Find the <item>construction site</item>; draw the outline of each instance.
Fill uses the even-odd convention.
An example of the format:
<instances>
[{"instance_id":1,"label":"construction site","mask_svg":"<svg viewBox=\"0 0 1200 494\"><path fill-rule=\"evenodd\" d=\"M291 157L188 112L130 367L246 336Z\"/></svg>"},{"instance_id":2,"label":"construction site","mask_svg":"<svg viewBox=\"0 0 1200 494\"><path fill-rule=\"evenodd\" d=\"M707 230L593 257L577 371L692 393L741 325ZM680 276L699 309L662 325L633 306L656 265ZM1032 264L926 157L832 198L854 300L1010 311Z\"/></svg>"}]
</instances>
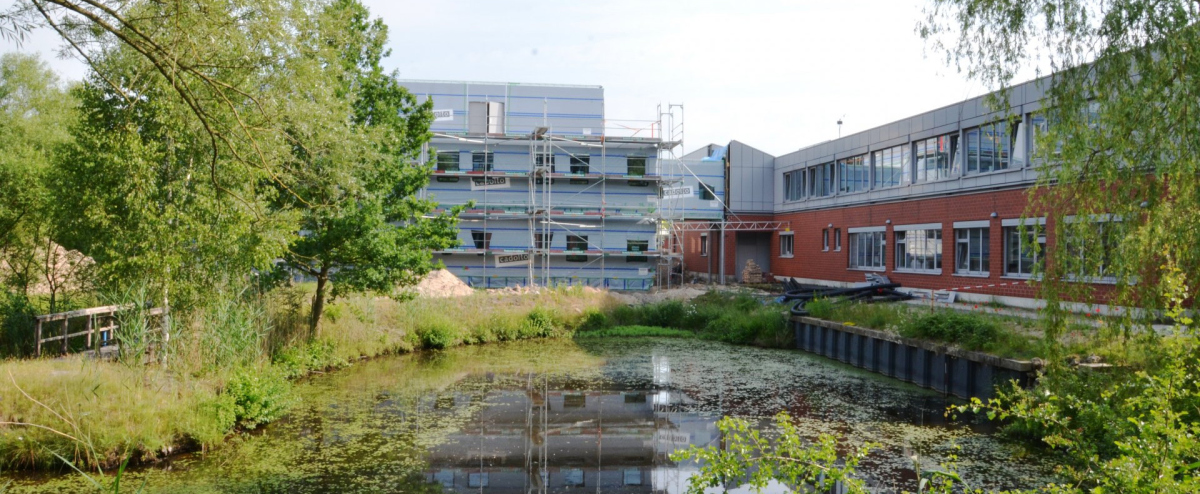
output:
<instances>
[{"instance_id":1,"label":"construction site","mask_svg":"<svg viewBox=\"0 0 1200 494\"><path fill-rule=\"evenodd\" d=\"M421 100L432 99L436 118L432 128L434 135L423 157L435 170L423 197L439 202L442 211L461 206L459 246L435 253L449 271L474 288L578 285L617 290L639 290L680 285L683 281L682 233L690 222L720 222L725 214L726 184L723 159L707 156L683 157L685 138L684 107L680 104L660 105L651 120L608 119L605 112L603 87L585 86L401 80L402 84Z\"/></svg>"}]
</instances>

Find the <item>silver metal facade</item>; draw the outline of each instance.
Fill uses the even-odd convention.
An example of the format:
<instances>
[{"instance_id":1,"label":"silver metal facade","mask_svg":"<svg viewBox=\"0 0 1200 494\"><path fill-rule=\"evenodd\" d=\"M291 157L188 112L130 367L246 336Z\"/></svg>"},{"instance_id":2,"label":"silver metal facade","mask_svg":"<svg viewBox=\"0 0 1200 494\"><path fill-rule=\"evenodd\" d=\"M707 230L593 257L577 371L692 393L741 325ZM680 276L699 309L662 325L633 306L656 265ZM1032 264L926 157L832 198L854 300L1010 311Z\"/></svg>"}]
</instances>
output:
<instances>
[{"instance_id":1,"label":"silver metal facade","mask_svg":"<svg viewBox=\"0 0 1200 494\"><path fill-rule=\"evenodd\" d=\"M401 80L402 84L421 99L432 98L435 110L453 110L452 119L433 122L434 136L424 158L436 169L423 195L439 202L443 210L456 206L468 206L461 215L459 246L436 254L449 270L474 287L524 286L529 284L578 285L637 291L653 286L658 260L658 225L660 172L659 137L634 131L615 136L605 132L603 89L598 86L566 86ZM523 254L529 255L528 264L514 265L506 262ZM539 126L549 128L542 137L531 135ZM480 121L485 121L487 130L480 131Z\"/></svg>"}]
</instances>

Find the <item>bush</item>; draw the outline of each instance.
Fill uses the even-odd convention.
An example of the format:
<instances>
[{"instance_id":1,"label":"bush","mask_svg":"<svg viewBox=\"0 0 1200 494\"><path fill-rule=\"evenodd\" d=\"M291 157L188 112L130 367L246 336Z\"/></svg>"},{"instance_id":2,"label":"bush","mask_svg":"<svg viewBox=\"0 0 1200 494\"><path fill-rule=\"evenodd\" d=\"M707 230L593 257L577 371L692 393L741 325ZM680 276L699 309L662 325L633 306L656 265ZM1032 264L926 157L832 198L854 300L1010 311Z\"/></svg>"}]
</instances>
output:
<instances>
[{"instance_id":1,"label":"bush","mask_svg":"<svg viewBox=\"0 0 1200 494\"><path fill-rule=\"evenodd\" d=\"M547 337L555 334L557 326L555 315L550 311L540 307L536 307L528 313L525 323L520 330L519 337L523 339L541 337Z\"/></svg>"},{"instance_id":2,"label":"bush","mask_svg":"<svg viewBox=\"0 0 1200 494\"><path fill-rule=\"evenodd\" d=\"M816 298L805 303L804 308L811 317L822 319L828 319L833 315L835 307L832 301L824 298Z\"/></svg>"},{"instance_id":3,"label":"bush","mask_svg":"<svg viewBox=\"0 0 1200 494\"><path fill-rule=\"evenodd\" d=\"M270 422L284 415L294 401L291 392L291 384L281 370L268 366L256 368L242 368L235 371L227 382L222 397L223 403L214 404L218 413L232 412L237 424L247 429L253 429L262 424Z\"/></svg>"},{"instance_id":4,"label":"bush","mask_svg":"<svg viewBox=\"0 0 1200 494\"><path fill-rule=\"evenodd\" d=\"M603 313L595 309L587 309L584 313L581 322L579 326L579 330L584 331L593 331L602 329L608 327L608 317Z\"/></svg>"},{"instance_id":5,"label":"bush","mask_svg":"<svg viewBox=\"0 0 1200 494\"><path fill-rule=\"evenodd\" d=\"M32 353L34 348L34 319L37 314L36 309L25 295L0 292L0 357L23 355Z\"/></svg>"},{"instance_id":6,"label":"bush","mask_svg":"<svg viewBox=\"0 0 1200 494\"><path fill-rule=\"evenodd\" d=\"M349 362L337 356L335 343L327 340L319 340L305 344L284 348L273 357L273 364L279 368L284 375L290 379L302 376L314 371L346 366Z\"/></svg>"},{"instance_id":7,"label":"bush","mask_svg":"<svg viewBox=\"0 0 1200 494\"><path fill-rule=\"evenodd\" d=\"M454 346L458 343L458 338L457 331L451 322L441 319L432 319L421 323L416 330L421 346L427 349L443 349Z\"/></svg>"},{"instance_id":8,"label":"bush","mask_svg":"<svg viewBox=\"0 0 1200 494\"><path fill-rule=\"evenodd\" d=\"M1002 330L996 321L984 316L954 311L944 310L916 314L901 325L899 331L901 335L913 338L923 338L958 344L963 347L972 350L982 350L999 339Z\"/></svg>"}]
</instances>

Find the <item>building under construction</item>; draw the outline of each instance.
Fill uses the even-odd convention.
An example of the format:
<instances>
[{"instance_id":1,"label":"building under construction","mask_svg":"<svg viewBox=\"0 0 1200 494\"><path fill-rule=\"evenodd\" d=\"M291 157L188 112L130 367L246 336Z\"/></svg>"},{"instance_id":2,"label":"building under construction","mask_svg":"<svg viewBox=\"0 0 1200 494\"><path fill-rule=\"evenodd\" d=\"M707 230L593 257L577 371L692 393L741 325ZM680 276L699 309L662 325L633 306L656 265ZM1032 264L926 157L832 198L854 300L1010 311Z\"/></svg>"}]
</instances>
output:
<instances>
[{"instance_id":1,"label":"building under construction","mask_svg":"<svg viewBox=\"0 0 1200 494\"><path fill-rule=\"evenodd\" d=\"M721 161L686 161L675 154L683 148L683 106L659 107L653 120L618 120L606 118L603 87L591 86L403 80L401 84L421 100L432 99L435 112L434 136L424 157L435 169L424 195L447 209L463 204L458 247L436 253L448 269L473 287L582 285L620 290L645 290L657 284L677 283L682 259L671 224L686 219L719 219L723 217L724 165Z\"/></svg>"}]
</instances>

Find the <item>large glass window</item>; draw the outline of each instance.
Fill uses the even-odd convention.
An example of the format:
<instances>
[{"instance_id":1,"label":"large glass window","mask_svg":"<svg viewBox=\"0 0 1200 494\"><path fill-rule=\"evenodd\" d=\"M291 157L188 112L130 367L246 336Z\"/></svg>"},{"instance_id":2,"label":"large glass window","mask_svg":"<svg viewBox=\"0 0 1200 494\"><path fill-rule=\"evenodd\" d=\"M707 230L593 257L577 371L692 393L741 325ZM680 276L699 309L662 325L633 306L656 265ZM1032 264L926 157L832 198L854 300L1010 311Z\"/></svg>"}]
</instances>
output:
<instances>
[{"instance_id":1,"label":"large glass window","mask_svg":"<svg viewBox=\"0 0 1200 494\"><path fill-rule=\"evenodd\" d=\"M783 174L785 200L792 201L803 199L804 195L803 178L804 174L802 169L796 171L788 172Z\"/></svg>"},{"instance_id":2,"label":"large glass window","mask_svg":"<svg viewBox=\"0 0 1200 494\"><path fill-rule=\"evenodd\" d=\"M1044 114L1038 113L1030 115L1030 120L1033 156L1040 158L1045 158L1061 153L1062 145L1061 141L1050 143L1048 135L1053 124Z\"/></svg>"},{"instance_id":3,"label":"large glass window","mask_svg":"<svg viewBox=\"0 0 1200 494\"><path fill-rule=\"evenodd\" d=\"M460 155L459 151L446 151L444 152L438 152L436 156L436 170L440 172L455 171L459 171Z\"/></svg>"},{"instance_id":4,"label":"large glass window","mask_svg":"<svg viewBox=\"0 0 1200 494\"><path fill-rule=\"evenodd\" d=\"M837 163L837 175L839 183L839 189L840 193L849 193L868 190L870 183L870 172L869 159L868 155L863 155L839 160Z\"/></svg>"},{"instance_id":5,"label":"large glass window","mask_svg":"<svg viewBox=\"0 0 1200 494\"><path fill-rule=\"evenodd\" d=\"M712 186L704 183L700 183L700 200L716 200L717 198L715 191Z\"/></svg>"},{"instance_id":6,"label":"large glass window","mask_svg":"<svg viewBox=\"0 0 1200 494\"><path fill-rule=\"evenodd\" d=\"M874 152L874 188L884 188L906 184L911 182L910 153L910 148L907 144Z\"/></svg>"},{"instance_id":7,"label":"large glass window","mask_svg":"<svg viewBox=\"0 0 1200 494\"><path fill-rule=\"evenodd\" d=\"M990 229L986 227L979 228L961 228L955 230L956 239L955 248L956 261L955 266L956 273L974 275L985 275L989 273L990 269L989 259L990 255Z\"/></svg>"},{"instance_id":8,"label":"large glass window","mask_svg":"<svg viewBox=\"0 0 1200 494\"><path fill-rule=\"evenodd\" d=\"M1078 257L1078 266L1075 267L1073 275L1091 281L1102 278L1112 278L1113 274L1110 270L1112 259L1117 249L1120 236L1120 224L1107 216L1100 218L1095 218L1082 225L1075 224L1077 220L1071 216L1066 219L1072 224L1067 226L1065 238L1069 252Z\"/></svg>"},{"instance_id":9,"label":"large glass window","mask_svg":"<svg viewBox=\"0 0 1200 494\"><path fill-rule=\"evenodd\" d=\"M896 244L896 270L923 271L936 271L941 269L942 247L942 231L938 229L924 229L922 230L900 230L895 232Z\"/></svg>"},{"instance_id":10,"label":"large glass window","mask_svg":"<svg viewBox=\"0 0 1200 494\"><path fill-rule=\"evenodd\" d=\"M780 257L792 257L794 254L794 233L784 233L780 235Z\"/></svg>"},{"instance_id":11,"label":"large glass window","mask_svg":"<svg viewBox=\"0 0 1200 494\"><path fill-rule=\"evenodd\" d=\"M809 195L813 197L821 197L833 195L835 191L834 184L834 171L835 163L827 163L808 168L808 181Z\"/></svg>"},{"instance_id":12,"label":"large glass window","mask_svg":"<svg viewBox=\"0 0 1200 494\"><path fill-rule=\"evenodd\" d=\"M931 181L943 179L951 176L951 169L957 150L957 136L951 135L945 135L917 141L914 145L914 153L916 164L916 174L915 181Z\"/></svg>"},{"instance_id":13,"label":"large glass window","mask_svg":"<svg viewBox=\"0 0 1200 494\"><path fill-rule=\"evenodd\" d=\"M966 131L966 173L985 173L990 171L1007 169L1009 165L1012 141L1010 137L1012 128L1008 122L1000 122L986 125Z\"/></svg>"},{"instance_id":14,"label":"large glass window","mask_svg":"<svg viewBox=\"0 0 1200 494\"><path fill-rule=\"evenodd\" d=\"M849 254L849 267L855 269L870 269L881 270L885 269L886 232L882 231L862 232L852 232L848 234Z\"/></svg>"},{"instance_id":15,"label":"large glass window","mask_svg":"<svg viewBox=\"0 0 1200 494\"><path fill-rule=\"evenodd\" d=\"M1005 226L1003 230L1005 249L1005 275L1012 276L1031 276L1035 266L1039 261L1040 253L1044 248L1046 239L1044 225L1030 225L1023 226Z\"/></svg>"},{"instance_id":16,"label":"large glass window","mask_svg":"<svg viewBox=\"0 0 1200 494\"><path fill-rule=\"evenodd\" d=\"M494 152L472 152L472 171L492 171L494 163Z\"/></svg>"}]
</instances>

